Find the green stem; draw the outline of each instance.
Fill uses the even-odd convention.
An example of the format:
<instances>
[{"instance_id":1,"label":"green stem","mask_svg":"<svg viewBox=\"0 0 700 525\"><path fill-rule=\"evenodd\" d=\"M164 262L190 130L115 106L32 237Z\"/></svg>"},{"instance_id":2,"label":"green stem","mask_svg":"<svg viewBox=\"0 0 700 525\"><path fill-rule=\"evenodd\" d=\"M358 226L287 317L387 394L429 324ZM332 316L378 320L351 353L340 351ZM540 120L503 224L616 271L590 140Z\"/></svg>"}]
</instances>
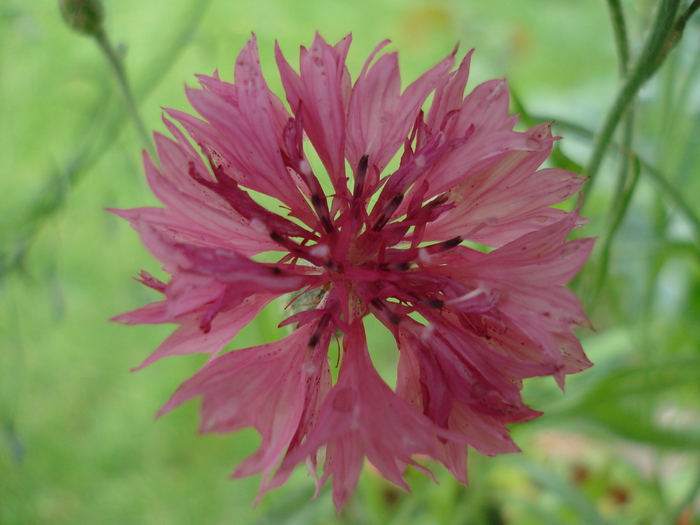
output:
<instances>
[{"instance_id":1,"label":"green stem","mask_svg":"<svg viewBox=\"0 0 700 525\"><path fill-rule=\"evenodd\" d=\"M135 125L141 141L151 155L154 160L156 158L155 151L152 141L141 118L129 84L125 69L120 58L111 45L105 31L101 28L95 35L95 39L98 45L105 55L115 74L126 104L128 112Z\"/></svg>"},{"instance_id":2,"label":"green stem","mask_svg":"<svg viewBox=\"0 0 700 525\"><path fill-rule=\"evenodd\" d=\"M613 240L625 216L639 177L639 161L634 162L633 176L630 181L630 161L633 156L625 153L632 150L632 143L634 116L633 111L630 107L626 114L622 143L623 154L621 160L617 183L607 223L608 227L602 240L597 270L593 277L594 283L590 288L593 292L588 303L592 310L597 302L606 279L608 270ZM611 14L613 31L615 36L616 46L618 52L620 77L624 81L628 72L629 53L626 28L623 11L619 0L608 0L608 4Z\"/></svg>"},{"instance_id":3,"label":"green stem","mask_svg":"<svg viewBox=\"0 0 700 525\"><path fill-rule=\"evenodd\" d=\"M669 183L660 171L644 161L640 159L643 168L651 178L653 182L657 187L681 212L691 224L698 246L700 246L700 216L697 215L680 192L674 186Z\"/></svg>"},{"instance_id":4,"label":"green stem","mask_svg":"<svg viewBox=\"0 0 700 525\"><path fill-rule=\"evenodd\" d=\"M606 117L603 125L595 140L593 150L586 172L588 178L586 191L590 192L602 162L617 126L641 87L656 71L680 37L676 30L676 14L681 0L664 0L661 4L652 30L634 68L624 83Z\"/></svg>"},{"instance_id":5,"label":"green stem","mask_svg":"<svg viewBox=\"0 0 700 525\"><path fill-rule=\"evenodd\" d=\"M636 188L640 172L640 160L633 154L623 153L615 196L608 223L608 228L604 236L601 249L592 300L587 303L594 307L605 282L607 275L612 247L612 243L623 221ZM630 110L625 121L625 125L623 141L623 152L631 152L631 146L633 126L633 114ZM632 176L627 177L631 168Z\"/></svg>"},{"instance_id":6,"label":"green stem","mask_svg":"<svg viewBox=\"0 0 700 525\"><path fill-rule=\"evenodd\" d=\"M639 159L635 157L632 163L632 176L628 181L619 201L610 220L608 229L605 236L601 253L593 301L589 303L594 305L604 285L609 265L612 243L622 223L636 188L640 172L640 166ZM629 165L629 162L624 163Z\"/></svg>"},{"instance_id":7,"label":"green stem","mask_svg":"<svg viewBox=\"0 0 700 525\"><path fill-rule=\"evenodd\" d=\"M620 74L622 78L626 77L627 73L629 58L629 50L628 46L626 26L620 0L608 0L608 5L612 19L612 23L619 59L619 64Z\"/></svg>"},{"instance_id":8,"label":"green stem","mask_svg":"<svg viewBox=\"0 0 700 525\"><path fill-rule=\"evenodd\" d=\"M681 36L683 30L685 25L689 19L700 7L700 0L694 0L688 8L681 15L678 19L676 23L675 32L678 33L678 36Z\"/></svg>"}]
</instances>

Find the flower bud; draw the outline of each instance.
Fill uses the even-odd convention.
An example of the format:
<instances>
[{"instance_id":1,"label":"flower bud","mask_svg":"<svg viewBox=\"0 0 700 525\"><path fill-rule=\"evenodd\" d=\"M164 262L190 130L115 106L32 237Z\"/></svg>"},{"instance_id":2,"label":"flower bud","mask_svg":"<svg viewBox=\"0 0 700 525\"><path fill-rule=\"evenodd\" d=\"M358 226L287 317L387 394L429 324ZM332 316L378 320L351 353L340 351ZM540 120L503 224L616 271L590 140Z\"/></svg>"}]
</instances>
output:
<instances>
[{"instance_id":1,"label":"flower bud","mask_svg":"<svg viewBox=\"0 0 700 525\"><path fill-rule=\"evenodd\" d=\"M100 0L59 0L59 6L63 17L69 27L73 30L79 33L89 35L95 35L101 30L104 17L104 11Z\"/></svg>"}]
</instances>

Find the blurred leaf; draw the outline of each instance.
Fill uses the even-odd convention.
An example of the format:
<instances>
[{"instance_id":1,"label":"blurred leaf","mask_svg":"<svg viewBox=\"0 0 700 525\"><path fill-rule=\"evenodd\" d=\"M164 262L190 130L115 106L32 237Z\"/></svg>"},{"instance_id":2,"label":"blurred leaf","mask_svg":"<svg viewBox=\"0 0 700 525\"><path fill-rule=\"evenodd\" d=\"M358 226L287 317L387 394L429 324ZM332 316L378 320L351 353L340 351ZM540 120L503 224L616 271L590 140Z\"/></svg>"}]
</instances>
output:
<instances>
[{"instance_id":1,"label":"blurred leaf","mask_svg":"<svg viewBox=\"0 0 700 525\"><path fill-rule=\"evenodd\" d=\"M653 402L659 400L662 393L688 387L697 391L700 374L700 358L664 360L656 363L627 364L607 370L588 382L587 387L547 409L548 418L555 420L563 418L592 422L619 437L664 448L696 450L700 447L700 429L692 428L677 430L663 427L658 423L661 407Z\"/></svg>"},{"instance_id":2,"label":"blurred leaf","mask_svg":"<svg viewBox=\"0 0 700 525\"><path fill-rule=\"evenodd\" d=\"M604 525L608 523L599 513L595 505L580 491L575 488L565 479L551 471L533 462L527 460L522 457L519 457L513 461L525 470L534 483L544 488L549 492L558 497L563 502L576 512L583 524L593 524Z\"/></svg>"}]
</instances>

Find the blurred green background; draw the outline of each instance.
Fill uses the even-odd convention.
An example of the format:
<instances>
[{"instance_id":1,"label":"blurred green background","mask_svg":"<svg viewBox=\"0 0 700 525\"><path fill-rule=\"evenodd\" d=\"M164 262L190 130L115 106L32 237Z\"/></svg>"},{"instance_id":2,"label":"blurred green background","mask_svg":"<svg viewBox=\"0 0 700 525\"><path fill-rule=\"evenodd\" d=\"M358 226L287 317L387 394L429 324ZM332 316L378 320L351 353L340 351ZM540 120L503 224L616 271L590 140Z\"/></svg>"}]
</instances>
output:
<instances>
[{"instance_id":1,"label":"blurred green background","mask_svg":"<svg viewBox=\"0 0 700 525\"><path fill-rule=\"evenodd\" d=\"M131 279L141 268L157 273L159 264L146 253L134 231L103 209L157 204L144 182L139 158L142 146L109 66L93 39L69 31L54 1L1 0L0 5L0 515L0 524L503 524L700 524L700 141L700 29L697 16L690 19L682 40L637 98L628 148L612 146L585 204L584 214L593 220L576 235L600 237L590 264L572 285L584 299L596 330L579 334L595 367L567 380L567 395L560 393L550 378L527 381L524 397L545 417L511 429L524 454L492 458L470 455L470 487L461 486L436 465L437 484L413 470L407 474L414 494L407 495L365 469L354 500L337 516L326 488L312 503L313 484L301 467L284 487L266 495L256 510L252 506L260 479L228 480L235 464L255 449L259 439L253 430L227 436L197 435L197 402L191 402L154 423L153 416L177 386L203 363L204 356L171 357L135 374L130 373L172 330L167 326L124 327L106 321L112 316L154 300L155 295ZM161 106L189 110L182 86L196 84L194 73L211 74L217 67L225 80L231 80L234 58L254 30L270 86L282 92L272 56L275 39L290 58L319 31L331 42L353 32L349 66L355 76L370 51L386 37L399 52L404 81L411 81L461 43L461 52L476 47L470 86L490 78L507 76L525 124L556 119L555 132L565 137L552 163L577 169L587 164L593 139L621 84L609 8L604 0L346 0L168 1L105 0L107 33L123 58L146 128L162 131ZM639 51L652 22L656 1L622 1L632 56ZM233 343L239 348L277 338L278 311L270 308ZM378 331L372 335L377 363L389 366L395 360L388 335Z\"/></svg>"}]
</instances>

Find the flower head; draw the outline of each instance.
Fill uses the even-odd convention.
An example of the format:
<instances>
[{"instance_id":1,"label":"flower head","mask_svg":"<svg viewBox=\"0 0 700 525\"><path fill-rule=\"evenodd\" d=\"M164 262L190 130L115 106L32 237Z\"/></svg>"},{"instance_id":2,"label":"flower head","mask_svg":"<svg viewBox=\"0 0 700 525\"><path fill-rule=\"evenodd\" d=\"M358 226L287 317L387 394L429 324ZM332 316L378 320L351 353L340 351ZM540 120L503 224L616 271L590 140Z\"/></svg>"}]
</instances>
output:
<instances>
[{"instance_id":1,"label":"flower head","mask_svg":"<svg viewBox=\"0 0 700 525\"><path fill-rule=\"evenodd\" d=\"M318 34L309 50L302 47L298 74L277 47L276 56L288 106L271 92L262 75L255 38L247 43L236 62L233 84L218 77L198 76L202 89L186 90L201 119L173 109L163 121L175 140L156 134L160 170L144 155L148 183L165 207L114 211L129 221L172 278L166 284L143 272L140 281L164 295L163 300L115 318L126 323L176 323L180 326L141 366L166 356L199 352L211 354L208 363L177 390L161 414L196 396L202 396L202 432L230 432L253 425L263 437L259 450L239 466L234 476L263 473L261 493L284 482L295 465L306 461L320 488L332 475L334 502L339 509L353 493L365 457L389 480L407 489L402 472L422 453L442 462L460 481L466 481L467 446L489 455L517 451L505 424L532 419L540 414L524 405L519 392L522 378L552 375L563 388L564 376L591 366L572 330L589 324L578 299L564 286L586 262L593 240L565 241L571 229L585 222L578 214L551 207L577 193L584 179L562 169L537 169L549 155L554 139L547 124L522 132L512 131L517 118L508 114L508 91L504 80L487 81L465 96L471 51L453 71L456 50L402 91L396 53L377 56L387 41L377 46L354 83L345 65L350 36L331 47ZM220 354L223 347L272 300L291 294L298 308L283 323L297 328L280 341ZM373 314L395 337L400 354L395 391L383 381L372 365L363 320ZM336 383L331 380L331 366L340 366ZM426 113L422 109L430 93L434 95Z\"/></svg>"},{"instance_id":2,"label":"flower head","mask_svg":"<svg viewBox=\"0 0 700 525\"><path fill-rule=\"evenodd\" d=\"M104 21L104 10L100 0L59 0L59 7L64 20L71 29L79 33L93 36L98 34L102 29Z\"/></svg>"}]
</instances>

